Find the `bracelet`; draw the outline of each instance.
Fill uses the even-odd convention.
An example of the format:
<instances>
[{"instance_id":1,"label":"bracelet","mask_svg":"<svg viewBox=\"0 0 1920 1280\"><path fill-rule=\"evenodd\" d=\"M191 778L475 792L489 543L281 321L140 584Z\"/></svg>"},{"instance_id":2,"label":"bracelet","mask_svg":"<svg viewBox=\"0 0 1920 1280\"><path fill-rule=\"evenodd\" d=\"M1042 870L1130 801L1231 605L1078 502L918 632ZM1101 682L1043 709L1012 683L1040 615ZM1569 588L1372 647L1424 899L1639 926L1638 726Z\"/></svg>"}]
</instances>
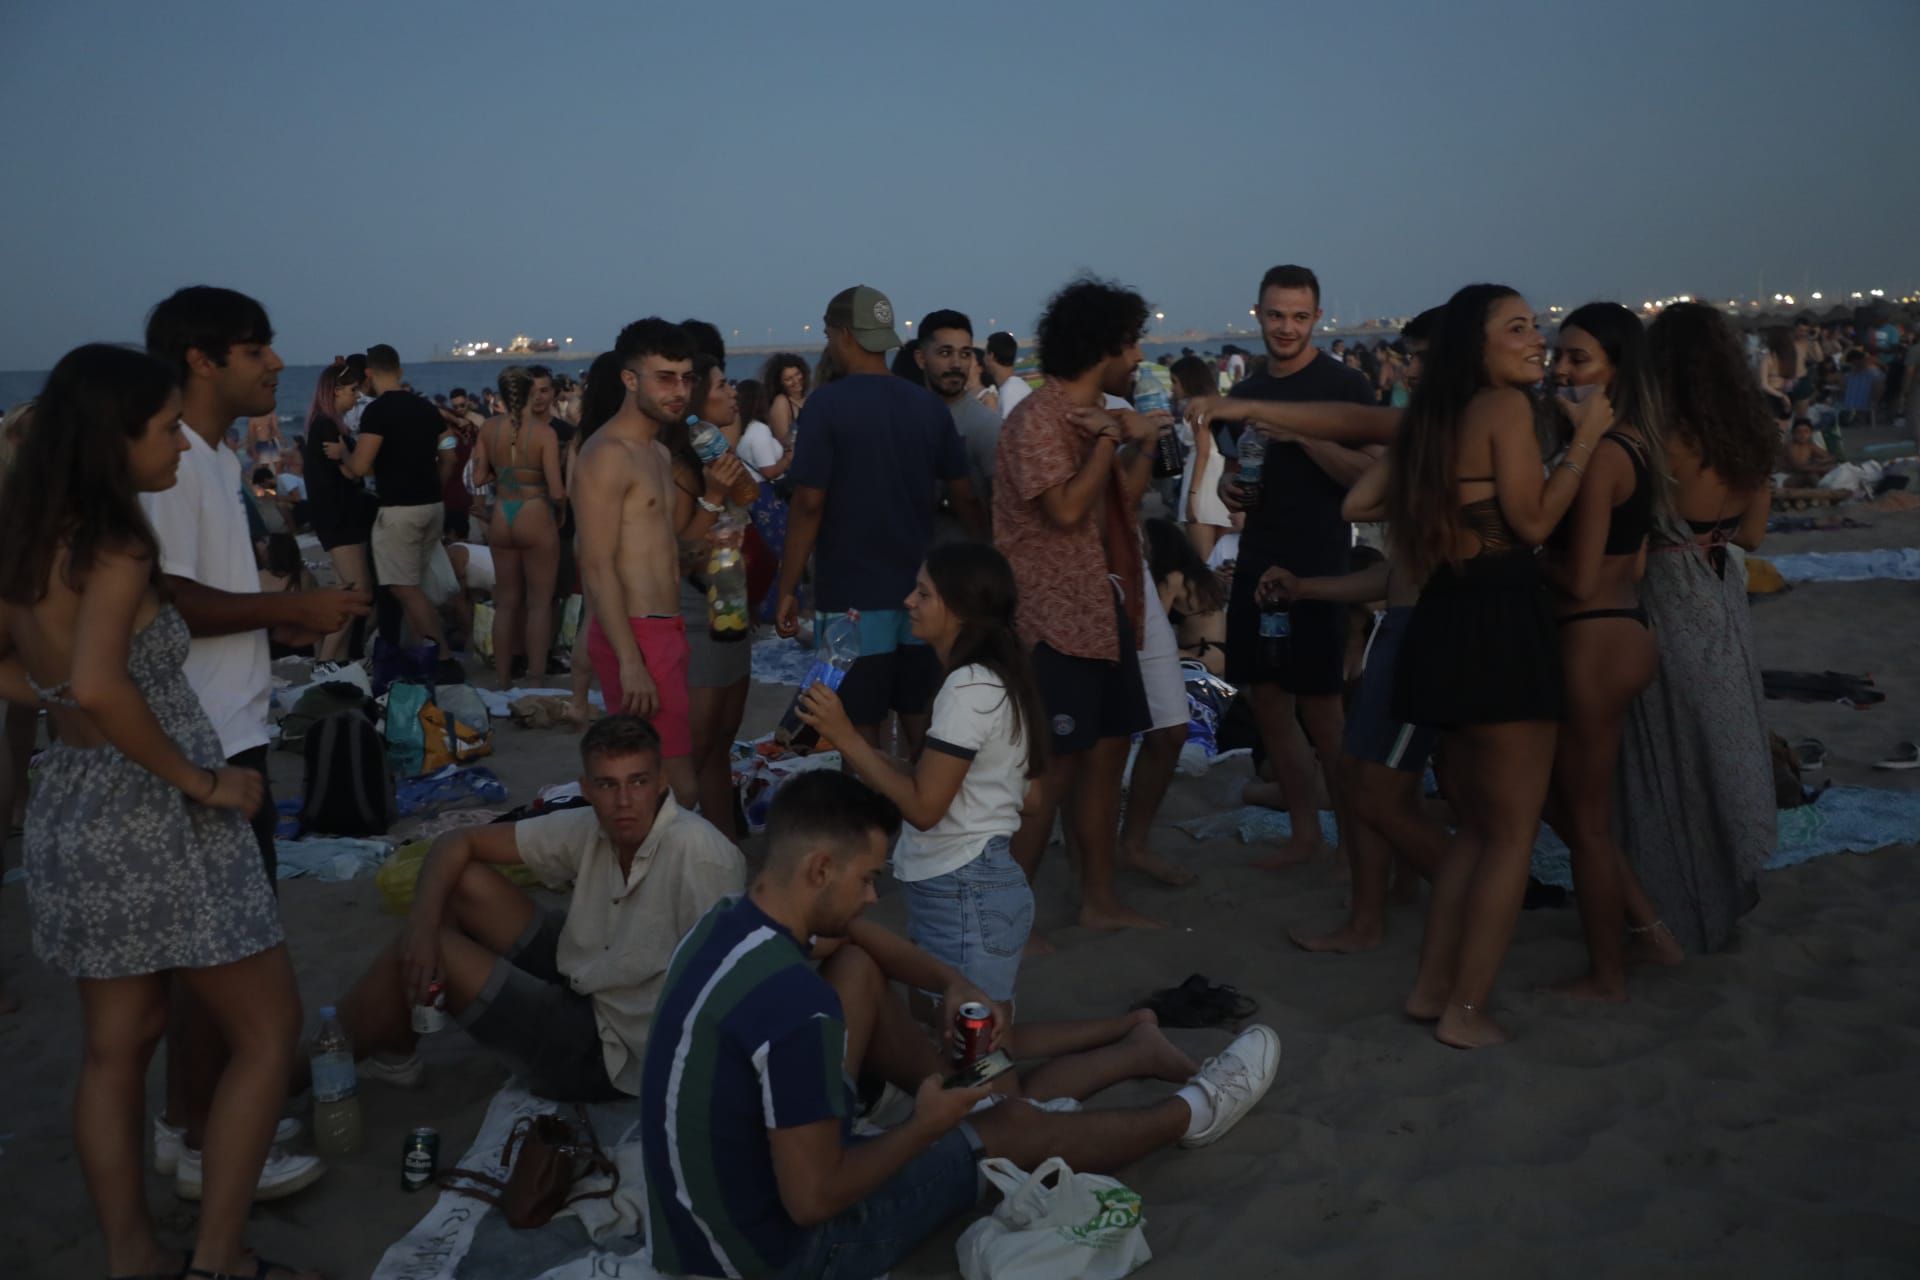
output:
<instances>
[{"instance_id":1,"label":"bracelet","mask_svg":"<svg viewBox=\"0 0 1920 1280\"><path fill-rule=\"evenodd\" d=\"M702 496L697 499L697 504L701 509L713 514L722 514L725 509L724 504L714 503Z\"/></svg>"},{"instance_id":2,"label":"bracelet","mask_svg":"<svg viewBox=\"0 0 1920 1280\"><path fill-rule=\"evenodd\" d=\"M1584 468L1574 463L1570 460L1563 460L1559 465L1560 468L1573 471L1577 477L1584 477Z\"/></svg>"},{"instance_id":3,"label":"bracelet","mask_svg":"<svg viewBox=\"0 0 1920 1280\"><path fill-rule=\"evenodd\" d=\"M203 766L203 771L209 778L209 788L202 800L210 799L217 790L218 786L218 776L212 768Z\"/></svg>"}]
</instances>

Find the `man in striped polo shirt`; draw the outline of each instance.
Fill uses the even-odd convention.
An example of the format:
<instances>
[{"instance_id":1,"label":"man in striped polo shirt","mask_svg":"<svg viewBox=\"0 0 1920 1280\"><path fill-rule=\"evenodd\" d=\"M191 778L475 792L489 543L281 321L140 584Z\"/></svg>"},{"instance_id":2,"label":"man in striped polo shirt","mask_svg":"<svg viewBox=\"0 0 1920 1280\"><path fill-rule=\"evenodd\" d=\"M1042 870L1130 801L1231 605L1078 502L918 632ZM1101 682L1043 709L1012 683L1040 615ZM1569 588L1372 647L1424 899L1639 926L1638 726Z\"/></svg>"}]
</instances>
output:
<instances>
[{"instance_id":1,"label":"man in striped polo shirt","mask_svg":"<svg viewBox=\"0 0 1920 1280\"><path fill-rule=\"evenodd\" d=\"M972 1110L995 1088L945 1089L938 1054L911 1022L888 980L964 994L965 980L900 939L882 942L856 920L870 902L901 818L892 804L847 774L818 770L790 781L773 804L767 862L745 896L716 905L684 938L673 959L647 1050L641 1093L650 1263L664 1274L743 1278L881 1275L979 1198L978 1158L999 1155L1027 1169L1054 1155L1081 1171L1108 1172L1167 1144L1207 1145L1232 1128L1272 1084L1280 1054L1279 1037L1262 1025L1245 1031L1173 1096L1146 1107L1059 1114L1012 1099L977 1113ZM869 1140L852 1136L856 1081L918 1077L913 1117ZM832 950L816 973L812 955Z\"/></svg>"}]
</instances>

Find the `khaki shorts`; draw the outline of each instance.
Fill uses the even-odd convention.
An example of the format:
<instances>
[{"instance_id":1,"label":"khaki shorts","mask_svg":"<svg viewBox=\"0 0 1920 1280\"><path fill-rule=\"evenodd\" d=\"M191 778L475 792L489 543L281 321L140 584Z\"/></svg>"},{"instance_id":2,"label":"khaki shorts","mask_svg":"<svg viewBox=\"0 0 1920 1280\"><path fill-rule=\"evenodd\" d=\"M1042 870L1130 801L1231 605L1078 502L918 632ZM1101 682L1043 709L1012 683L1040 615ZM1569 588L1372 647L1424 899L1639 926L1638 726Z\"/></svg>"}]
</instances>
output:
<instances>
[{"instance_id":1,"label":"khaki shorts","mask_svg":"<svg viewBox=\"0 0 1920 1280\"><path fill-rule=\"evenodd\" d=\"M444 521L444 503L382 507L373 523L371 542L375 572L381 584L387 586L420 586L426 579L431 556L441 539Z\"/></svg>"}]
</instances>

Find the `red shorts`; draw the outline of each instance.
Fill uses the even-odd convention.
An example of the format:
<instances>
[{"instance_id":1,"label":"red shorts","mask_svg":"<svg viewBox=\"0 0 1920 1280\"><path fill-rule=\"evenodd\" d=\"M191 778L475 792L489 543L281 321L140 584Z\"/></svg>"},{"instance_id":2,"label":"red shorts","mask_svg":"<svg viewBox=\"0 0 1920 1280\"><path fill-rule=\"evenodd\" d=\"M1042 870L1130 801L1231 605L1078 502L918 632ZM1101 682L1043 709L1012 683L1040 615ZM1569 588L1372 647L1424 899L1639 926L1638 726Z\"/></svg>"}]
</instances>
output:
<instances>
[{"instance_id":1,"label":"red shorts","mask_svg":"<svg viewBox=\"0 0 1920 1280\"><path fill-rule=\"evenodd\" d=\"M688 668L690 652L683 617L629 617L630 628L646 668L657 689L659 706L650 721L661 737L663 759L686 757L692 754ZM588 656L610 714L617 713L623 699L617 654L596 617L589 622Z\"/></svg>"}]
</instances>

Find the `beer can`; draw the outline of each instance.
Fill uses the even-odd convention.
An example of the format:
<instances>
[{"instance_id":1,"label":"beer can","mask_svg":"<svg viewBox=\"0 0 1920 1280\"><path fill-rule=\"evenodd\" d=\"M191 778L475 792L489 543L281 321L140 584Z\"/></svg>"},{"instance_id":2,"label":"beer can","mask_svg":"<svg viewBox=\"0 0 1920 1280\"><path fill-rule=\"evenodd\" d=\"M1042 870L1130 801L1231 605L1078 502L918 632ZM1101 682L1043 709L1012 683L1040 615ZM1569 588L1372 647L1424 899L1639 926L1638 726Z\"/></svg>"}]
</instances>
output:
<instances>
[{"instance_id":1,"label":"beer can","mask_svg":"<svg viewBox=\"0 0 1920 1280\"><path fill-rule=\"evenodd\" d=\"M405 1141L403 1148L402 1174L401 1183L403 1191L411 1193L430 1187L435 1182L440 1142L439 1135L434 1128L422 1126L413 1129Z\"/></svg>"},{"instance_id":2,"label":"beer can","mask_svg":"<svg viewBox=\"0 0 1920 1280\"><path fill-rule=\"evenodd\" d=\"M412 1010L411 1021L412 1029L419 1034L432 1034L446 1029L452 1022L447 1010L446 989L444 980L436 980L428 986L425 1002L415 1005Z\"/></svg>"},{"instance_id":3,"label":"beer can","mask_svg":"<svg viewBox=\"0 0 1920 1280\"><path fill-rule=\"evenodd\" d=\"M987 1005L976 1002L960 1004L956 1012L956 1058L961 1066L971 1065L989 1052L992 1028L992 1011Z\"/></svg>"}]
</instances>

